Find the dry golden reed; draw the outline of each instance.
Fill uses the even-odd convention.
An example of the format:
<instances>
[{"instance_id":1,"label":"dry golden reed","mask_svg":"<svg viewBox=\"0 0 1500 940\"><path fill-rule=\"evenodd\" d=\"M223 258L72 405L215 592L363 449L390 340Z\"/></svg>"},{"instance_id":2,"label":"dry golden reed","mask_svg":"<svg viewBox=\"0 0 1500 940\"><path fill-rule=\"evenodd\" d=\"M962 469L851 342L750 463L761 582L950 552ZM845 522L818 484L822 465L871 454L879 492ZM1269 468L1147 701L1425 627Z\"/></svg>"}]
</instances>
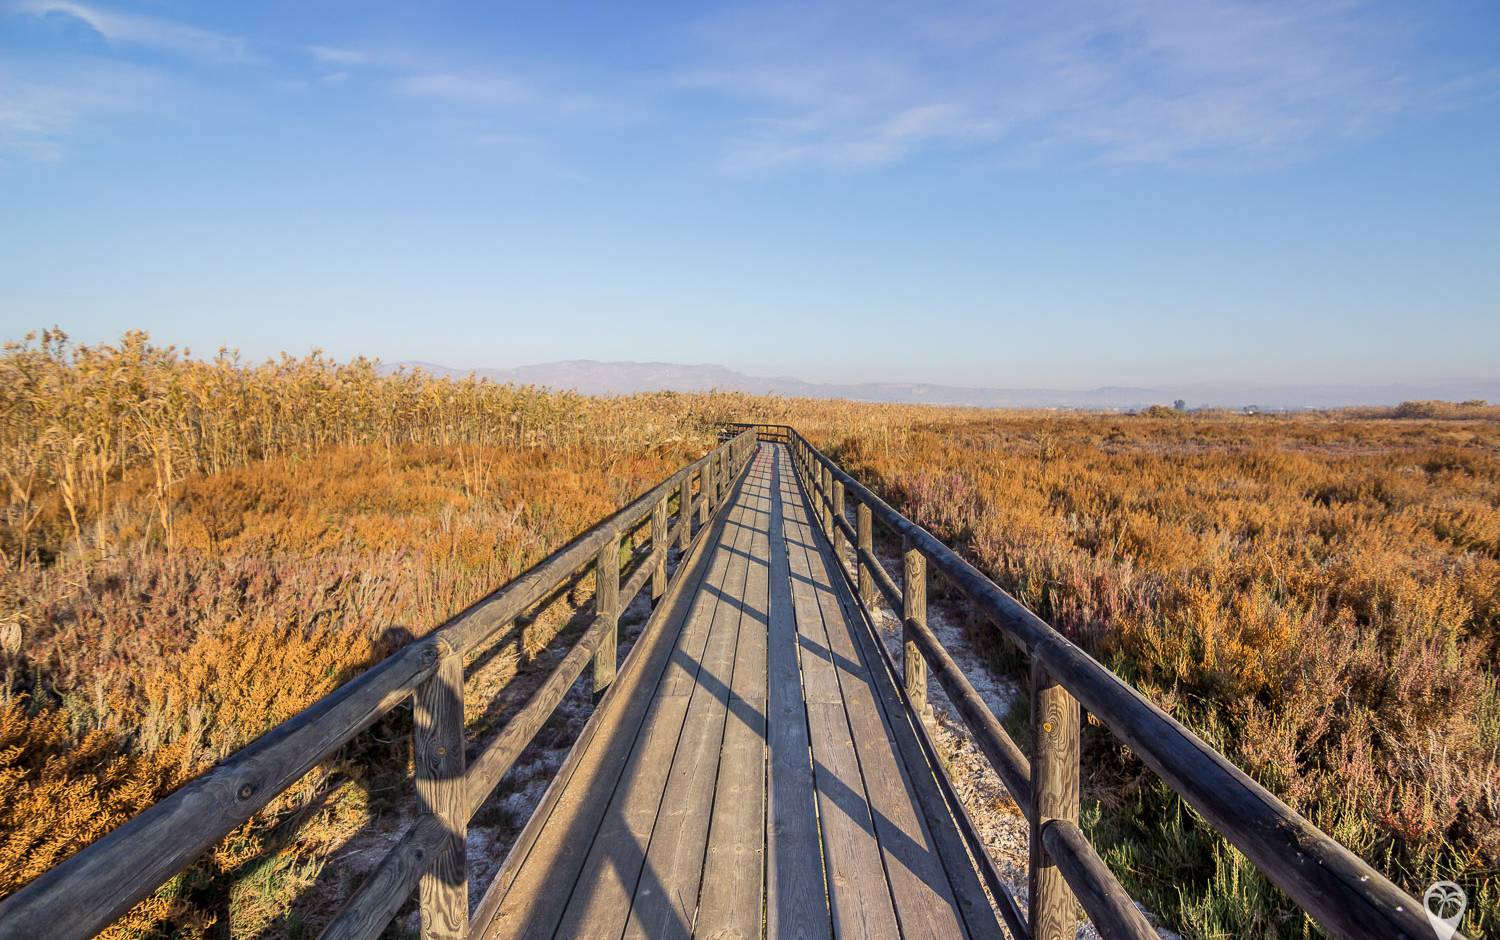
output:
<instances>
[{"instance_id":1,"label":"dry golden reed","mask_svg":"<svg viewBox=\"0 0 1500 940\"><path fill-rule=\"evenodd\" d=\"M1300 416L1210 414L1080 415L671 394L599 399L470 381L442 381L314 356L249 365L226 353L199 361L130 333L116 346L76 347L52 330L0 354L0 472L7 490L1 536L0 624L18 625L21 642L0 644L0 895L11 891L393 650L507 580L711 444L724 420L788 421L1290 803L1414 893L1443 876L1469 888L1471 936L1496 929L1500 856L1500 412L1473 402ZM350 836L390 816L406 779L402 728L374 729L118 923L113 935L305 935L329 910L286 913ZM1099 728L1087 734L1087 823L1132 892L1191 937L1301 936L1308 928L1295 909ZM468 697L474 735L485 703L566 621L568 598L496 655ZM998 669L1017 666L983 624L971 625Z\"/></svg>"}]
</instances>

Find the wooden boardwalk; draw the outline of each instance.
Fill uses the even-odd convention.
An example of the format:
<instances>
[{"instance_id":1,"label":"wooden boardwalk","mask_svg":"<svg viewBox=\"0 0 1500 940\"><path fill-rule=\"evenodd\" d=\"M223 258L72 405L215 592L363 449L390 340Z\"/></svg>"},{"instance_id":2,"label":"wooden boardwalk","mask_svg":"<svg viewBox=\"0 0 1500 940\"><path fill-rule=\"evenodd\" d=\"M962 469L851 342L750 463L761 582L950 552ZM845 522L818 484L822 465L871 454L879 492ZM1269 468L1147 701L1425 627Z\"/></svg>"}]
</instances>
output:
<instances>
[{"instance_id":1,"label":"wooden boardwalk","mask_svg":"<svg viewBox=\"0 0 1500 940\"><path fill-rule=\"evenodd\" d=\"M97 935L384 716L410 703L416 816L321 933L322 940L378 940L415 893L424 940L488 937L1000 937L991 896L1017 939L1074 937L1080 907L1103 937L1154 940L1156 933L1080 827L1083 708L1329 934L1342 940L1429 935L1423 904L1317 828L789 427L735 424L715 447L426 635L403 647L0 901L0 940L84 940ZM522 707L471 759L464 746L465 664L576 587L587 574L594 586L589 623ZM465 844L468 825L590 665L597 707L471 917ZM946 777L925 760L935 750L915 714L925 710L929 673L1030 824L1025 911L996 869ZM927 583L934 575L1031 661L1030 754L1023 753L926 623ZM618 615L648 587L653 611L622 665L618 656ZM883 604L901 614L903 647L898 667L870 626L864 604ZM874 551L875 524L902 544L902 575L894 580Z\"/></svg>"},{"instance_id":2,"label":"wooden boardwalk","mask_svg":"<svg viewBox=\"0 0 1500 940\"><path fill-rule=\"evenodd\" d=\"M832 548L812 520L787 449L764 442L687 571L656 628L643 637L474 914L473 935L491 937L992 937L1001 931L923 753L867 621L834 567Z\"/></svg>"}]
</instances>

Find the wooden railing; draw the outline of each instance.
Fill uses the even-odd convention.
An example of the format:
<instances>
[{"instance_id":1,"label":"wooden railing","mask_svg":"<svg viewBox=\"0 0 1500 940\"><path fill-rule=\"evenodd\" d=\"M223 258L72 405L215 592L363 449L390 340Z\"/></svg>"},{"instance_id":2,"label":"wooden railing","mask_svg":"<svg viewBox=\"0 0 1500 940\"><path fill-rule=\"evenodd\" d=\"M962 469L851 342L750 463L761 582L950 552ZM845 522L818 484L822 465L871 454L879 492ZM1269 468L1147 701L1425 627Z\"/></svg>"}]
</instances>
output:
<instances>
[{"instance_id":1,"label":"wooden railing","mask_svg":"<svg viewBox=\"0 0 1500 940\"><path fill-rule=\"evenodd\" d=\"M937 678L978 745L1030 822L1030 918L1023 918L944 778L958 823L1013 935L1047 940L1075 935L1075 899L1105 937L1149 938L1156 935L1079 827L1081 710L1085 708L1334 938L1429 938L1433 935L1422 905L1357 856L1312 825L1149 700L1049 626L951 549L887 504L791 428L778 425L737 425L767 440L788 441L817 519L837 550L841 571L862 603L871 609L881 595L903 623L903 663L892 674L903 677L904 698L917 717L926 711L928 669ZM973 608L1029 655L1033 752L1029 762L926 624L927 572L939 573ZM902 584L898 586L875 555L873 524L878 521L902 544ZM856 503L855 523L849 523L848 502ZM932 743L919 726L931 760Z\"/></svg>"},{"instance_id":2,"label":"wooden railing","mask_svg":"<svg viewBox=\"0 0 1500 940\"><path fill-rule=\"evenodd\" d=\"M415 889L419 896L423 938L458 938L469 932L464 843L468 822L591 662L596 701L616 676L619 613L648 584L657 609L642 630L650 630L662 609L660 600L680 582L685 563L667 578L667 551L674 543L693 551L756 447L756 434L747 430L726 437L715 450L677 472L510 583L349 682L0 902L0 940L90 937L109 925L372 723L410 698L412 702L415 788L420 814L323 933L326 938L377 937ZM466 768L464 732L464 658L592 565L596 575L593 621L534 694ZM622 573L621 542L649 524L649 550L635 553ZM668 524L669 497L680 497L676 521Z\"/></svg>"}]
</instances>

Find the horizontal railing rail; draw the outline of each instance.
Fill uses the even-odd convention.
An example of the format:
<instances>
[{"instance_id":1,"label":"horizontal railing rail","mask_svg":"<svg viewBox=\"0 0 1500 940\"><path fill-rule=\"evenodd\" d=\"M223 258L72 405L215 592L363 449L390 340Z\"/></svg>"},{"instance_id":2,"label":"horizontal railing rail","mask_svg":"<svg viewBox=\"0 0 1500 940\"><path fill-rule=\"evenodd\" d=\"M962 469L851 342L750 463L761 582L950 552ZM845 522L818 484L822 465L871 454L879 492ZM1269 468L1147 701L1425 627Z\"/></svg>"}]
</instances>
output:
<instances>
[{"instance_id":1,"label":"horizontal railing rail","mask_svg":"<svg viewBox=\"0 0 1500 940\"><path fill-rule=\"evenodd\" d=\"M688 566L680 563L668 578L668 551L675 544L691 555L755 449L757 436L742 429L524 573L270 731L0 902L0 940L91 937L109 925L378 719L409 699L413 704L413 751L419 814L323 934L327 938L377 937L415 889L419 892L423 938L464 937L468 929L467 879L463 844L468 822L591 662L596 701L610 685L617 669L618 615L649 582L652 600L658 603ZM465 767L463 660L592 565L596 580L593 621L525 704ZM621 587L621 538L650 525L649 551L633 553ZM668 520L669 499L678 497L677 520ZM642 631L659 621L660 604Z\"/></svg>"},{"instance_id":2,"label":"horizontal railing rail","mask_svg":"<svg viewBox=\"0 0 1500 940\"><path fill-rule=\"evenodd\" d=\"M888 504L788 425L743 425L764 440L789 441L797 467L823 529L833 543L841 572L863 604L872 609L880 597L900 616L905 640L904 695L919 720L926 697L926 668L931 667L967 728L1031 824L1030 915L1024 930L1033 937L1072 936L1075 899L1107 936L1144 937L1156 935L1078 827L1081 707L1093 715L1330 935L1342 938L1408 938L1425 940L1431 930L1421 903L1297 813L1127 683L1052 628L958 554ZM1032 668L1032 738L1036 742L1029 762L925 623L926 569L936 570L976 611L1029 654ZM903 584L898 585L873 552L873 522L879 522L903 545ZM856 503L857 524L848 522L847 500Z\"/></svg>"}]
</instances>

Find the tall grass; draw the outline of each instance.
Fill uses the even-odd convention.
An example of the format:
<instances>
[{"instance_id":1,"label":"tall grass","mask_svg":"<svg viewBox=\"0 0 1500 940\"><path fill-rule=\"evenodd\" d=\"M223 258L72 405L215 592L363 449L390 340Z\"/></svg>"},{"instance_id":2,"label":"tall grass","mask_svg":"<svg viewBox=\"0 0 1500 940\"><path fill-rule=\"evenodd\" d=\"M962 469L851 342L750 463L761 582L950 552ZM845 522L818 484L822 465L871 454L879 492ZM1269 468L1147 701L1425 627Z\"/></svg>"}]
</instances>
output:
<instances>
[{"instance_id":1,"label":"tall grass","mask_svg":"<svg viewBox=\"0 0 1500 940\"><path fill-rule=\"evenodd\" d=\"M132 333L113 346L78 347L52 331L9 346L0 357L0 473L6 486L0 548L0 895L17 887L541 557L711 444L721 420L789 421L1304 814L1416 894L1440 876L1469 888L1471 935L1493 931L1500 915L1500 692L1500 424L1491 408L1420 403L1397 409L1311 416L1084 416L672 393L604 399L382 371L373 362L336 363L317 355L250 365L227 353L201 361ZM401 728L378 728L277 802L115 927L116 936L299 934L285 910L353 831L378 827L402 799L408 757ZM1087 731L1089 826L1137 897L1192 937L1301 936L1309 927L1288 901L1099 729ZM469 697L473 734L490 693L512 680L567 617L567 597L559 609L506 638Z\"/></svg>"},{"instance_id":2,"label":"tall grass","mask_svg":"<svg viewBox=\"0 0 1500 940\"><path fill-rule=\"evenodd\" d=\"M0 894L7 893L110 830L176 786L521 571L710 445L733 405L716 397L643 396L614 402L483 383L383 374L371 363L336 364L318 356L246 366L227 353L201 362L130 333L117 346L75 347L55 332L9 346L0 360L0 470L9 487L1 527L0 621L21 635L0 650ZM404 735L378 731L311 776L116 926L114 935L296 933L283 915L287 903L353 830L375 824L402 802ZM503 686L568 618L572 597L520 628L472 681L471 718L478 722L494 688Z\"/></svg>"}]
</instances>

